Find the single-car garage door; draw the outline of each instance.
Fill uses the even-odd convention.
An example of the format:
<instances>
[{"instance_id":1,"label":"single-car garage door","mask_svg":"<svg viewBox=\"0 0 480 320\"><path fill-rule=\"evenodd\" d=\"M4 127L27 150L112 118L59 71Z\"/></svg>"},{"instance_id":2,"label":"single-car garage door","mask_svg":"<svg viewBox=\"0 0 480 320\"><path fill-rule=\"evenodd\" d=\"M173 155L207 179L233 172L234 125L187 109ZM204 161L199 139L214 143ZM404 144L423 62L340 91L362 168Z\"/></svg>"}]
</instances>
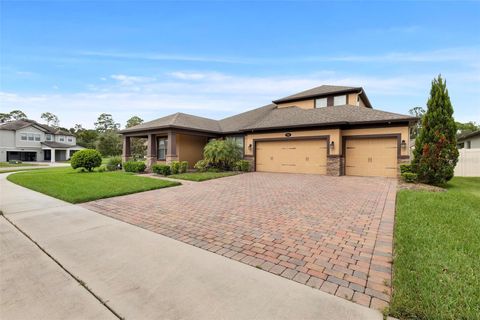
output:
<instances>
[{"instance_id":1,"label":"single-car garage door","mask_svg":"<svg viewBox=\"0 0 480 320\"><path fill-rule=\"evenodd\" d=\"M327 144L325 139L318 140L299 140L277 141L260 141L256 142L256 171L267 172L300 173L326 174L327 150Z\"/></svg>"},{"instance_id":2,"label":"single-car garage door","mask_svg":"<svg viewBox=\"0 0 480 320\"><path fill-rule=\"evenodd\" d=\"M397 174L397 155L398 147L396 138L363 138L361 139L346 139L345 170L345 175L362 176L376 176L395 177Z\"/></svg>"}]
</instances>

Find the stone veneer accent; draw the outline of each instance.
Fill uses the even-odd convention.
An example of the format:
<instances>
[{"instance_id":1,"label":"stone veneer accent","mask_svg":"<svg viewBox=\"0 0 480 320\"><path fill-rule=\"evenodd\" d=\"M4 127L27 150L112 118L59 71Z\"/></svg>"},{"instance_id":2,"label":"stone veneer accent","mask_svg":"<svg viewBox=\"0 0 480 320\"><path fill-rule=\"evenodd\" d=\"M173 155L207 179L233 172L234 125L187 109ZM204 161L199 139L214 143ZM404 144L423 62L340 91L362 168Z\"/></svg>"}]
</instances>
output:
<instances>
[{"instance_id":1,"label":"stone veneer accent","mask_svg":"<svg viewBox=\"0 0 480 320\"><path fill-rule=\"evenodd\" d=\"M254 171L254 157L249 155L244 155L244 160L245 160L249 161L250 165L249 171Z\"/></svg>"},{"instance_id":2,"label":"stone veneer accent","mask_svg":"<svg viewBox=\"0 0 480 320\"><path fill-rule=\"evenodd\" d=\"M327 175L332 176L339 176L344 175L344 157L340 156L335 156L329 155L331 156L327 156Z\"/></svg>"}]
</instances>

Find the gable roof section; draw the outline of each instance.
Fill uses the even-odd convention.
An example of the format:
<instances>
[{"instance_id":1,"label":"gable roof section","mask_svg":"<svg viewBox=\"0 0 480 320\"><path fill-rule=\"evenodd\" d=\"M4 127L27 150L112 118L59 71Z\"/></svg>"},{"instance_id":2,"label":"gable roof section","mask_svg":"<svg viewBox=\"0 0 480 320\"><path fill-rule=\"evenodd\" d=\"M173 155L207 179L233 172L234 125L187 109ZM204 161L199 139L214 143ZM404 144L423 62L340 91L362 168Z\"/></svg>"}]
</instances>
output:
<instances>
[{"instance_id":1,"label":"gable roof section","mask_svg":"<svg viewBox=\"0 0 480 320\"><path fill-rule=\"evenodd\" d=\"M361 107L348 105L343 106L327 107L312 109L304 109L297 107L277 108L272 110L264 118L252 125L244 128L244 131L257 130L263 130L277 128L300 127L335 125L364 124L369 123L405 122L417 120L417 118L410 116Z\"/></svg>"},{"instance_id":2,"label":"gable roof section","mask_svg":"<svg viewBox=\"0 0 480 320\"><path fill-rule=\"evenodd\" d=\"M212 132L216 133L221 132L220 124L217 120L191 115L183 113L176 113L161 118L150 121L128 128L121 130L120 133L124 133L155 129L172 128L181 128L185 129L201 131L206 132Z\"/></svg>"},{"instance_id":3,"label":"gable roof section","mask_svg":"<svg viewBox=\"0 0 480 320\"><path fill-rule=\"evenodd\" d=\"M362 91L361 87L336 86L328 85L323 85L318 87L317 87L300 92L274 101L273 102L277 104L280 103L300 100L303 99L312 98L327 95L340 93L355 92Z\"/></svg>"},{"instance_id":4,"label":"gable roof section","mask_svg":"<svg viewBox=\"0 0 480 320\"><path fill-rule=\"evenodd\" d=\"M22 120L18 120L10 121L0 125L0 130L7 130L14 131L22 129L30 126L34 126L43 131L47 133L54 134L60 134L62 135L75 136L69 132L56 128L39 123L36 121L28 119L20 119Z\"/></svg>"}]
</instances>

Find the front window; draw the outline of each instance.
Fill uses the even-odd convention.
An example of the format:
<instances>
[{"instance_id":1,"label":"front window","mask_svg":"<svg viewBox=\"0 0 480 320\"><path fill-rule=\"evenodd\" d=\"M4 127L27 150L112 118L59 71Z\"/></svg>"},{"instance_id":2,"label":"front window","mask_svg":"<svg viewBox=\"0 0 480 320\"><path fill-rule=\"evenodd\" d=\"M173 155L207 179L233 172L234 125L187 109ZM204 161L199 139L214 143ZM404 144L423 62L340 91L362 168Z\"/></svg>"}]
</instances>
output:
<instances>
[{"instance_id":1,"label":"front window","mask_svg":"<svg viewBox=\"0 0 480 320\"><path fill-rule=\"evenodd\" d=\"M231 136L226 138L233 139L239 147L243 150L244 146L244 140L243 136Z\"/></svg>"},{"instance_id":2,"label":"front window","mask_svg":"<svg viewBox=\"0 0 480 320\"><path fill-rule=\"evenodd\" d=\"M340 96L335 96L334 99L334 106L345 105L346 105L346 95L342 95Z\"/></svg>"},{"instance_id":3,"label":"front window","mask_svg":"<svg viewBox=\"0 0 480 320\"><path fill-rule=\"evenodd\" d=\"M34 141L34 135L35 134L31 133L26 134L28 135L28 141Z\"/></svg>"},{"instance_id":4,"label":"front window","mask_svg":"<svg viewBox=\"0 0 480 320\"><path fill-rule=\"evenodd\" d=\"M315 104L316 108L327 107L327 98L318 98L320 99L316 99L316 103Z\"/></svg>"},{"instance_id":5,"label":"front window","mask_svg":"<svg viewBox=\"0 0 480 320\"><path fill-rule=\"evenodd\" d=\"M157 150L157 159L160 160L166 160L167 149L168 141L167 143L167 138L160 138L158 139Z\"/></svg>"},{"instance_id":6,"label":"front window","mask_svg":"<svg viewBox=\"0 0 480 320\"><path fill-rule=\"evenodd\" d=\"M72 137L68 137L68 142L73 142L73 138Z\"/></svg>"},{"instance_id":7,"label":"front window","mask_svg":"<svg viewBox=\"0 0 480 320\"><path fill-rule=\"evenodd\" d=\"M21 140L26 141L27 139L27 134L26 133L22 133L21 136Z\"/></svg>"},{"instance_id":8,"label":"front window","mask_svg":"<svg viewBox=\"0 0 480 320\"><path fill-rule=\"evenodd\" d=\"M59 139L59 141L64 142L65 141L65 137L64 136L60 136Z\"/></svg>"},{"instance_id":9,"label":"front window","mask_svg":"<svg viewBox=\"0 0 480 320\"><path fill-rule=\"evenodd\" d=\"M40 134L34 134L35 141L40 141Z\"/></svg>"},{"instance_id":10,"label":"front window","mask_svg":"<svg viewBox=\"0 0 480 320\"><path fill-rule=\"evenodd\" d=\"M52 141L52 135L50 134L46 134L46 141Z\"/></svg>"}]
</instances>

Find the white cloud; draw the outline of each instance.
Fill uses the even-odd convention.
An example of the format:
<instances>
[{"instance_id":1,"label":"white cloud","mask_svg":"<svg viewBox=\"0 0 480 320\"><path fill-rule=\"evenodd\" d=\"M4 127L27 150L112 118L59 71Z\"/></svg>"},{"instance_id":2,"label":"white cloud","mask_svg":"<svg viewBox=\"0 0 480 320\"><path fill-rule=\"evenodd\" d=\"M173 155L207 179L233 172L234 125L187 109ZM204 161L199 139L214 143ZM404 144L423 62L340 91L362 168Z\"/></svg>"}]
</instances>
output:
<instances>
[{"instance_id":1,"label":"white cloud","mask_svg":"<svg viewBox=\"0 0 480 320\"><path fill-rule=\"evenodd\" d=\"M114 74L116 75L112 75L109 77L117 81L123 86L128 86L139 83L143 83L150 82L155 80L156 79L151 77L131 76L120 74Z\"/></svg>"},{"instance_id":2,"label":"white cloud","mask_svg":"<svg viewBox=\"0 0 480 320\"><path fill-rule=\"evenodd\" d=\"M134 76L123 74L113 75L107 79L89 86L90 90L76 93L34 94L18 94L6 92L0 94L0 109L7 110L18 107L25 111L29 116L38 118L41 112L48 111L55 113L60 117L62 126L71 126L79 122L90 128L99 113L106 112L113 114L116 121L123 123L134 114L149 120L175 112L185 112L218 119L270 103L272 100L323 84L358 86L364 87L374 107L394 112L404 113L413 106L424 106L429 92L432 75L416 73L411 75L385 76L346 75L326 70L303 76L267 76L263 77L241 76L212 72L179 71L161 75ZM480 122L480 101L470 98L480 96L480 76L470 73L453 73L446 75L451 96L459 119Z\"/></svg>"},{"instance_id":3,"label":"white cloud","mask_svg":"<svg viewBox=\"0 0 480 320\"><path fill-rule=\"evenodd\" d=\"M306 56L284 57L280 55L275 57L261 58L256 58L241 56L234 57L226 56L221 57L204 55L186 55L180 54L158 53L123 52L103 51L83 51L75 54L81 56L93 58L99 58L147 60L181 61L236 64L282 64L286 63L295 64L309 63L313 61L318 62L330 62L335 61L344 62L361 63L365 62L386 63L416 62L421 63L433 63L455 61L462 62L468 64L476 64L480 59L480 49L477 45L470 47L459 47L420 51L399 51L387 52L380 54L325 55L317 56ZM390 32L415 32L418 26L408 26L388 29L383 31Z\"/></svg>"}]
</instances>

